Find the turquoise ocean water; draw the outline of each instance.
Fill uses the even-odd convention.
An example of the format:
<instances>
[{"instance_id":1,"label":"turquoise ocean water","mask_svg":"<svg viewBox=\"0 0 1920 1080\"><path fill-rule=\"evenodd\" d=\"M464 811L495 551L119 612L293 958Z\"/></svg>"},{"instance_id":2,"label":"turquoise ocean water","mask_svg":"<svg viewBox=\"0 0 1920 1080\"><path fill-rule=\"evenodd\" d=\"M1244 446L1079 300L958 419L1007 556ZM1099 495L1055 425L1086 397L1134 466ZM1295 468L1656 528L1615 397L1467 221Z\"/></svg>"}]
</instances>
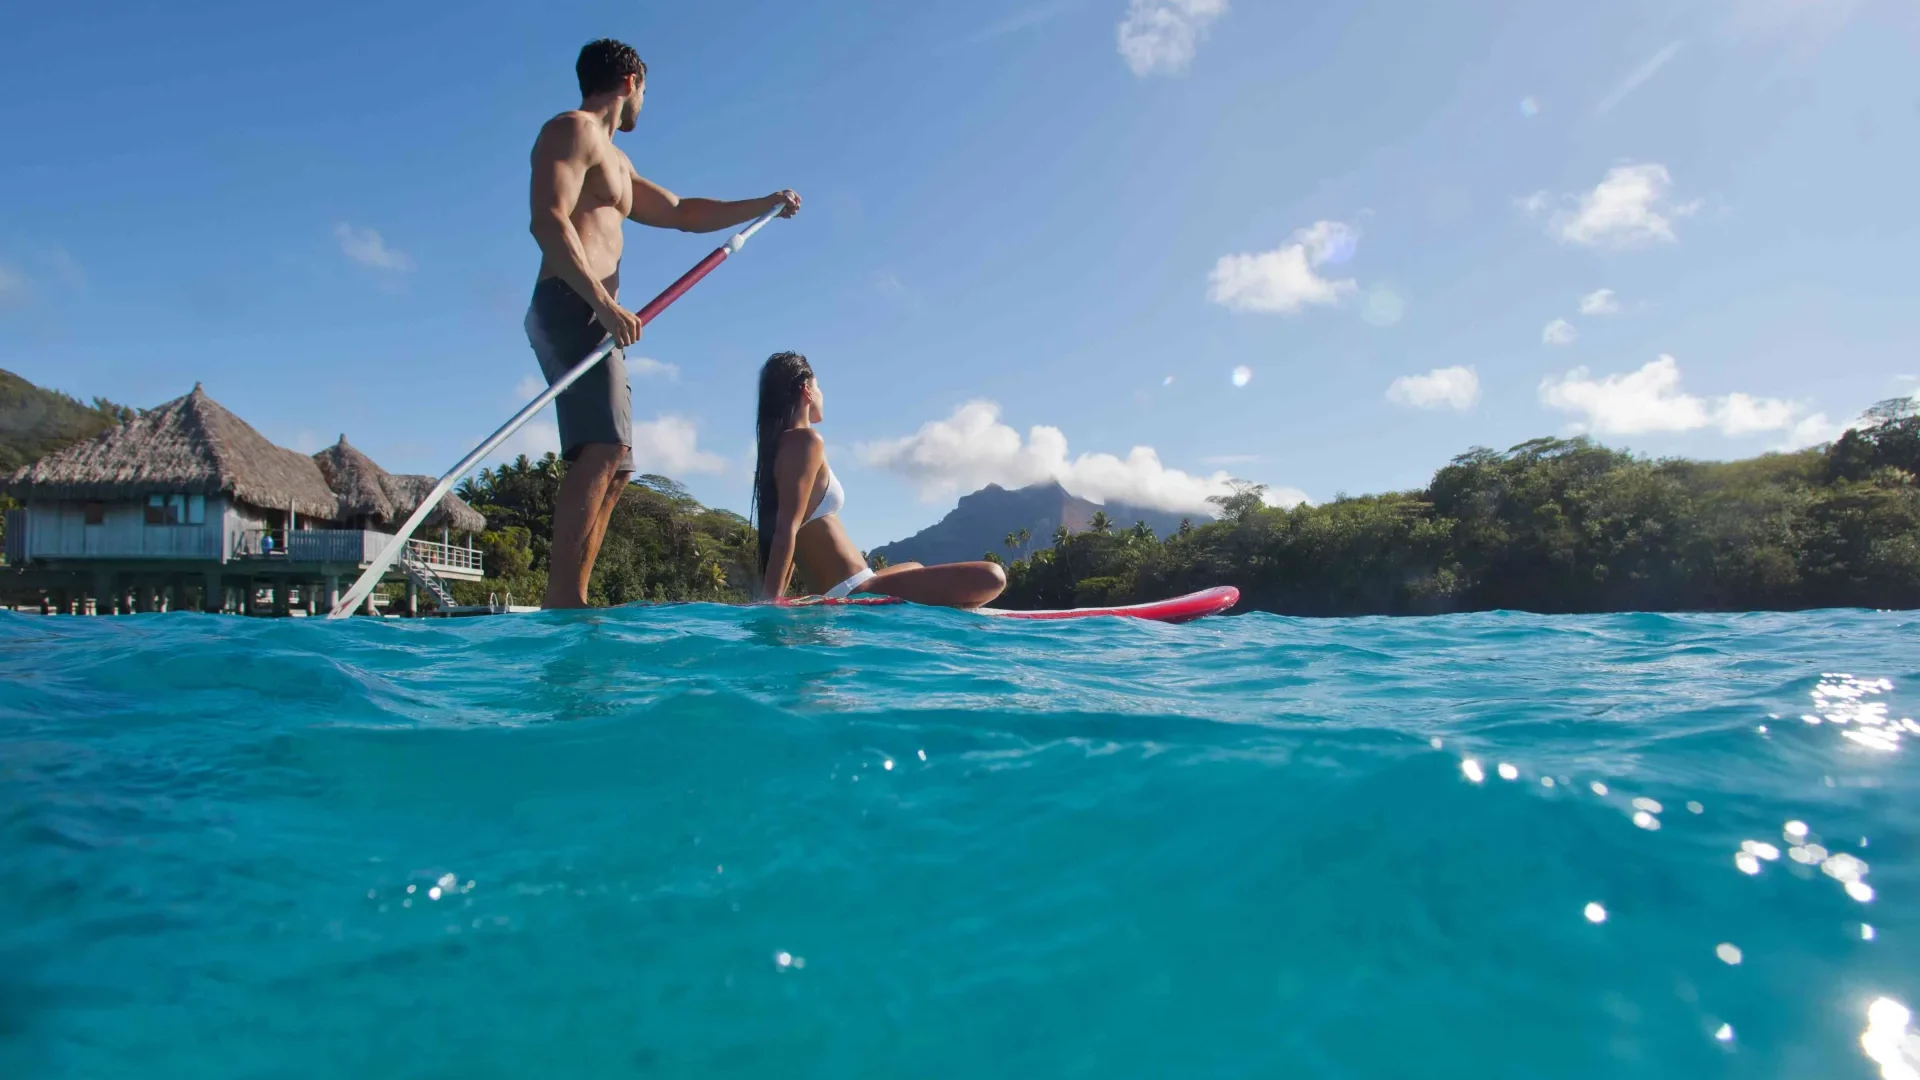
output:
<instances>
[{"instance_id":1,"label":"turquoise ocean water","mask_svg":"<svg viewBox=\"0 0 1920 1080\"><path fill-rule=\"evenodd\" d=\"M0 616L0 1077L1913 1077L1920 1049L1905 1007L1920 1004L1920 760L1920 614L1860 612L1315 621L1253 615L1172 627L1110 620L1041 625L920 609L776 611L693 605L445 622L324 623L175 615L91 619Z\"/></svg>"}]
</instances>

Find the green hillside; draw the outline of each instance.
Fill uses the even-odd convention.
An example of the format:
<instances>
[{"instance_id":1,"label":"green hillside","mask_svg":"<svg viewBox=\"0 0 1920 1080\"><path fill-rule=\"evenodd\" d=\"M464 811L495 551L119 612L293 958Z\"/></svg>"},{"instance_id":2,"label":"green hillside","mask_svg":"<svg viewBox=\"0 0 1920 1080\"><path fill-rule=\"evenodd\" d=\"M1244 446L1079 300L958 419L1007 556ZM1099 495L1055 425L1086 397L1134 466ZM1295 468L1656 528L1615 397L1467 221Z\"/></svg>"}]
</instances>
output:
<instances>
[{"instance_id":1,"label":"green hillside","mask_svg":"<svg viewBox=\"0 0 1920 1080\"><path fill-rule=\"evenodd\" d=\"M11 372L0 369L0 472L9 472L56 451L97 434L134 415L133 410L97 397L91 406L58 391L44 389Z\"/></svg>"}]
</instances>

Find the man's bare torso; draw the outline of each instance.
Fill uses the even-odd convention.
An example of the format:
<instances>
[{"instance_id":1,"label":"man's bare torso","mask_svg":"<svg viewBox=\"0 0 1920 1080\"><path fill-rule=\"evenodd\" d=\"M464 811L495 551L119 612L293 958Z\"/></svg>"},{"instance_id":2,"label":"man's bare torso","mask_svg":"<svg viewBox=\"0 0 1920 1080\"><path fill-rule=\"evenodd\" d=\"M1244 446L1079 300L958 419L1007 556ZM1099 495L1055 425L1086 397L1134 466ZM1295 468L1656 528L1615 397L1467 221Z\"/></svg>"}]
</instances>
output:
<instances>
[{"instance_id":1,"label":"man's bare torso","mask_svg":"<svg viewBox=\"0 0 1920 1080\"><path fill-rule=\"evenodd\" d=\"M634 171L630 160L614 143L597 121L583 125L589 140L588 165L571 219L585 251L588 271L612 294L618 296L619 267L623 248L623 224L632 209ZM560 275L552 259L543 256L540 278ZM558 115L550 124L583 118L598 121L588 113L572 112Z\"/></svg>"}]
</instances>

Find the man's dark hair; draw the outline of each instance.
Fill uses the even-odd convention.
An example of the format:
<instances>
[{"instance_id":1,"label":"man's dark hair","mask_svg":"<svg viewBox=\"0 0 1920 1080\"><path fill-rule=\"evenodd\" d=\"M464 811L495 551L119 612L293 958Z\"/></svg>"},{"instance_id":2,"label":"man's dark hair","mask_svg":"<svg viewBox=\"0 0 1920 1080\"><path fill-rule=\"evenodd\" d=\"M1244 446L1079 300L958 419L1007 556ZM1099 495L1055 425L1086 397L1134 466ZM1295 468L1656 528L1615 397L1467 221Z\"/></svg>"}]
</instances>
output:
<instances>
[{"instance_id":1,"label":"man's dark hair","mask_svg":"<svg viewBox=\"0 0 1920 1080\"><path fill-rule=\"evenodd\" d=\"M576 71L583 100L594 95L618 90L625 76L635 75L642 84L645 80L647 67L631 46L612 39L600 39L583 46L576 63Z\"/></svg>"}]
</instances>

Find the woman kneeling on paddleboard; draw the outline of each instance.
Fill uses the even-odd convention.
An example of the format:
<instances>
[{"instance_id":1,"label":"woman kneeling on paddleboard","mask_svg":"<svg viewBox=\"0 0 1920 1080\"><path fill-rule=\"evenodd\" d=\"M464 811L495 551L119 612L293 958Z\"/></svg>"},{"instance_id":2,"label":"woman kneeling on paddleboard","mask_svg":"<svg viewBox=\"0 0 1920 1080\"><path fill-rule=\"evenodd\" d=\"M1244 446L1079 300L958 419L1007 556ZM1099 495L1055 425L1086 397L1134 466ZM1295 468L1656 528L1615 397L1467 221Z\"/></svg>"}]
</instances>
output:
<instances>
[{"instance_id":1,"label":"woman kneeling on paddleboard","mask_svg":"<svg viewBox=\"0 0 1920 1080\"><path fill-rule=\"evenodd\" d=\"M766 599L784 598L792 572L797 567L806 590L836 600L857 593L880 594L928 605L977 608L995 599L1007 584L1002 566L986 561L925 566L907 562L877 571L869 568L836 516L844 501L844 490L826 461L823 438L811 427L823 420L823 395L805 356L784 351L769 358L761 370L757 419L757 459L754 486L754 515L759 534L758 556Z\"/></svg>"}]
</instances>

